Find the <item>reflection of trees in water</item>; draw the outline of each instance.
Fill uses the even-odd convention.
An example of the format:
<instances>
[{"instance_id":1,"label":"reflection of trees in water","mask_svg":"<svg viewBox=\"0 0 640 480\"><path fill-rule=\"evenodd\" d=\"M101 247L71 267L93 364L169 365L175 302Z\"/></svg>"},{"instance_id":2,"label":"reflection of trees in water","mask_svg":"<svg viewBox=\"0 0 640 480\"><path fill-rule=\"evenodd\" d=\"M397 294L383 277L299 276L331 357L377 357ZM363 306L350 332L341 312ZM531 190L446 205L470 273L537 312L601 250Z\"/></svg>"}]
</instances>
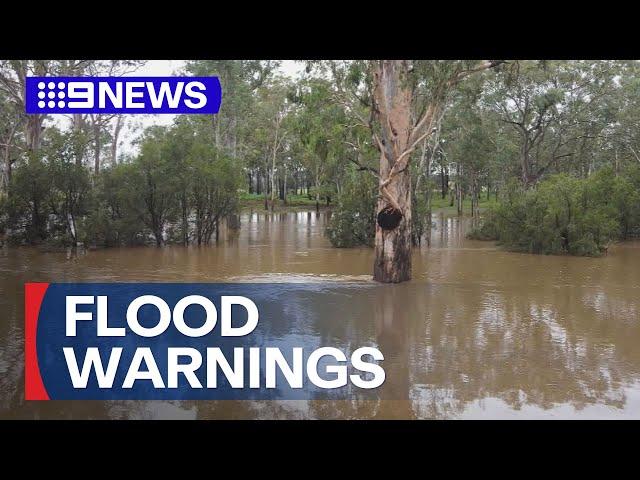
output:
<instances>
[{"instance_id":1,"label":"reflection of trees in water","mask_svg":"<svg viewBox=\"0 0 640 480\"><path fill-rule=\"evenodd\" d=\"M0 417L13 406L21 402L24 396L24 351L23 347L24 343L24 330L16 326L14 322L0 325ZM4 310L8 318L13 318L17 313L17 308L13 308L9 311ZM0 309L6 305L0 304Z\"/></svg>"},{"instance_id":2,"label":"reflection of trees in water","mask_svg":"<svg viewBox=\"0 0 640 480\"><path fill-rule=\"evenodd\" d=\"M369 310L360 314L375 321L377 343L385 358L383 364L387 375L380 402L327 402L311 406L314 416L336 418L374 417L379 418L445 418L458 416L471 402L488 397L500 398L515 411L530 404L547 410L557 404L571 404L578 410L595 403L623 409L625 403L624 388L640 376L640 362L635 340L640 336L639 325L623 315L636 311L635 303L626 295L622 297L604 287L588 292L582 287L539 287L491 290L475 285L424 285L417 284L377 287L374 295L368 294L366 303L354 298L351 304L368 305ZM596 309L593 305L594 298L603 305Z\"/></svg>"},{"instance_id":3,"label":"reflection of trees in water","mask_svg":"<svg viewBox=\"0 0 640 480\"><path fill-rule=\"evenodd\" d=\"M413 385L420 385L414 402L418 416L448 416L452 411L461 411L466 403L486 397L499 397L512 408L519 409L525 404L531 404L547 409L558 403L569 403L579 410L588 404L599 403L621 408L625 402L623 387L638 377L638 358L629 358L624 345L639 335L638 326L613 325L582 302L582 293L575 288L533 288L528 292L495 291L488 293L482 288L444 287L431 296L423 349L418 348L418 339L412 343ZM459 295L464 295L464 302L455 301ZM438 297L447 298L451 301L439 301Z\"/></svg>"}]
</instances>

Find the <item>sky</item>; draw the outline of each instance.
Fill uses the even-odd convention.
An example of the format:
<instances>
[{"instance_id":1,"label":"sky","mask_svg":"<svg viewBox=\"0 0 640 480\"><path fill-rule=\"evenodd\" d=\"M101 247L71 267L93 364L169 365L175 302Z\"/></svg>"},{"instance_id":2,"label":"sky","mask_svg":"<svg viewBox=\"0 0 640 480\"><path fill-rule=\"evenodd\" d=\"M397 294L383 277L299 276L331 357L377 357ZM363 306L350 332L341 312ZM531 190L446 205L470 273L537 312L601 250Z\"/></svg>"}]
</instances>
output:
<instances>
[{"instance_id":1,"label":"sky","mask_svg":"<svg viewBox=\"0 0 640 480\"><path fill-rule=\"evenodd\" d=\"M153 125L170 125L175 115L166 114L162 115L131 115L127 116L127 122L121 133L123 143L119 146L120 152L130 154L136 153L137 147L132 143L144 128ZM181 60L149 60L144 66L127 75L129 76L169 76L177 74L184 67L185 61ZM295 78L301 73L304 67L303 63L291 60L283 60L279 70L284 75Z\"/></svg>"}]
</instances>

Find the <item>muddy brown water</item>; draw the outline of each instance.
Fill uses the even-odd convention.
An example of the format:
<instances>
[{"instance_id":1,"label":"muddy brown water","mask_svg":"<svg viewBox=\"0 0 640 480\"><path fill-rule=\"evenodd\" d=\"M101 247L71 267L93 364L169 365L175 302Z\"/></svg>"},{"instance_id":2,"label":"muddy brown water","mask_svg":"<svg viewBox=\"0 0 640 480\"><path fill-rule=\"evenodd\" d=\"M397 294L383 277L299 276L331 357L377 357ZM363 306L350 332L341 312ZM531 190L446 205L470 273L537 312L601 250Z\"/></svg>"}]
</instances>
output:
<instances>
[{"instance_id":1,"label":"muddy brown water","mask_svg":"<svg viewBox=\"0 0 640 480\"><path fill-rule=\"evenodd\" d=\"M305 212L270 214L255 212L242 215L240 232L227 231L217 247L124 248L96 250L80 253L44 253L32 248L0 248L0 418L277 418L640 418L640 242L629 242L612 247L606 257L596 259L508 253L489 243L465 239L469 219L434 215L431 245L413 251L413 281L398 285L376 285L370 279L373 257L370 248L333 249L323 234L327 219L325 213ZM386 397L399 400L356 401L216 401L24 402L24 312L23 283L29 281L68 282L72 281L275 282L315 282L330 288L350 284L349 310L340 315L324 314L326 303L291 306L312 317L302 331L285 332L312 343L322 338L329 345L377 345L384 355Z\"/></svg>"}]
</instances>

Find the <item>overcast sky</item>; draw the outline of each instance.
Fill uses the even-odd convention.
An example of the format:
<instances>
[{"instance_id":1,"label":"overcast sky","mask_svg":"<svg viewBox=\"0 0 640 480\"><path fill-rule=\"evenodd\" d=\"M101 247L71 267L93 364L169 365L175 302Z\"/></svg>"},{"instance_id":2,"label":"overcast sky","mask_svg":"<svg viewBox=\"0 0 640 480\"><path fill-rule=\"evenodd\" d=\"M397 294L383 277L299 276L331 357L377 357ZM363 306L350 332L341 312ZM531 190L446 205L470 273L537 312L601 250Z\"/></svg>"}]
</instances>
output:
<instances>
[{"instance_id":1,"label":"overcast sky","mask_svg":"<svg viewBox=\"0 0 640 480\"><path fill-rule=\"evenodd\" d=\"M131 143L140 133L143 128L152 125L170 125L175 115L165 114L163 115L128 115L126 127L122 130L122 144L120 147L120 152L125 153L133 153L137 150ZM184 67L185 61L181 60L150 60L141 68L136 71L129 74L129 76L170 76L176 74ZM305 67L302 63L289 60L283 60L280 69L282 74L293 77L297 77Z\"/></svg>"}]
</instances>

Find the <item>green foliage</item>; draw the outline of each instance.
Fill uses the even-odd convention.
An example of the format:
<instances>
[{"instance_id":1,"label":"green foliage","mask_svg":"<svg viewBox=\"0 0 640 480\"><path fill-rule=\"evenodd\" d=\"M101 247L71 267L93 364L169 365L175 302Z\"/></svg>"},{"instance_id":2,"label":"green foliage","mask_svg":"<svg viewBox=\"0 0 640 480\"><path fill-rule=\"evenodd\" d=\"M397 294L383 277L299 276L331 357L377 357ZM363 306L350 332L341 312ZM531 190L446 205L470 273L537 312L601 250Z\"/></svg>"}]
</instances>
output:
<instances>
[{"instance_id":1,"label":"green foliage","mask_svg":"<svg viewBox=\"0 0 640 480\"><path fill-rule=\"evenodd\" d=\"M62 245L86 244L110 246L148 243L152 238L158 246L168 240L188 241L192 237L199 243L208 243L220 220L237 211L241 173L236 162L217 151L210 141L207 131L185 120L171 127L151 127L145 133L140 146L140 154L130 162L108 168L93 176L77 157L79 137L74 133L62 133L52 128L40 153L16 168L11 180L8 193L0 205L0 228L9 232L13 242L36 244L44 241ZM178 238L172 231L181 233Z\"/></svg>"},{"instance_id":2,"label":"green foliage","mask_svg":"<svg viewBox=\"0 0 640 480\"><path fill-rule=\"evenodd\" d=\"M25 72L38 73L123 71L138 62L56 61L0 61L0 234L14 242L111 245L157 242L209 243L220 220L239 209L238 191L247 192L241 202L261 207L288 187L287 206L311 207L329 200L334 214L327 232L333 244L340 246L372 244L376 189L373 175L380 167L377 138L380 132L372 89L376 61L310 61L306 72L297 78L278 75L278 61L226 60L187 61L184 69L190 74L219 76L226 98L216 116L179 116L171 127L152 127L141 136L139 153L117 163L117 134L109 117L73 116L71 128L59 130L48 117L25 116L22 91ZM463 213L486 211L489 193L495 205L472 235L476 238L496 238L513 250L597 256L611 240L640 235L640 96L639 63L630 61L510 61L492 69L466 76L443 98L444 116L435 120L436 134L411 154L413 242L418 242L429 226L429 208L455 213L459 202ZM442 82L477 66L478 61L415 60L401 81L411 83L411 110L417 118L442 93ZM301 189L308 195L297 197L289 193Z\"/></svg>"},{"instance_id":3,"label":"green foliage","mask_svg":"<svg viewBox=\"0 0 640 480\"><path fill-rule=\"evenodd\" d=\"M611 168L603 168L587 179L579 179L563 174L554 175L539 183L536 189L525 190L514 181L509 185L501 202L490 209L480 227L471 232L470 238L497 240L509 249L531 253L564 254L583 256L598 256L605 252L611 241L626 238L640 228L640 197L635 183L640 177L636 169L627 175L616 176Z\"/></svg>"},{"instance_id":4,"label":"green foliage","mask_svg":"<svg viewBox=\"0 0 640 480\"><path fill-rule=\"evenodd\" d=\"M5 228L11 231L13 242L34 244L54 239L56 243L67 245L78 242L78 219L87 214L91 206L90 183L89 175L86 169L77 163L75 155L78 139L74 133L62 133L54 128L49 131L46 141L38 155L33 155L13 173L9 186L7 198L3 205L5 221Z\"/></svg>"},{"instance_id":5,"label":"green foliage","mask_svg":"<svg viewBox=\"0 0 640 480\"><path fill-rule=\"evenodd\" d=\"M113 246L123 244L132 245L145 243L150 232L143 223L143 214L138 204L139 193L135 181L131 181L136 178L136 166L132 164L119 164L121 165L104 170L96 181L96 190L94 207L86 219L83 240L88 243L107 246Z\"/></svg>"},{"instance_id":6,"label":"green foliage","mask_svg":"<svg viewBox=\"0 0 640 480\"><path fill-rule=\"evenodd\" d=\"M190 198L195 217L195 239L198 244L209 243L212 233L217 227L219 220L237 211L239 204L238 192L241 180L240 173L231 159L223 156L214 162L202 151L200 155L197 149L190 158Z\"/></svg>"},{"instance_id":7,"label":"green foliage","mask_svg":"<svg viewBox=\"0 0 640 480\"><path fill-rule=\"evenodd\" d=\"M296 97L298 108L292 122L293 128L296 138L301 163L310 174L313 185L313 194L318 201L323 197L330 197L335 189L334 180L339 177L340 167L339 163L345 157L346 137L345 125L346 119L343 107L332 100L332 85L327 81L318 79L300 84Z\"/></svg>"},{"instance_id":8,"label":"green foliage","mask_svg":"<svg viewBox=\"0 0 640 480\"><path fill-rule=\"evenodd\" d=\"M8 198L5 204L6 212L6 226L12 233L12 240L16 242L26 242L34 244L43 241L47 235L47 221L50 211L48 199L50 193L51 179L46 164L39 160L32 160L21 168L15 171L9 185Z\"/></svg>"},{"instance_id":9,"label":"green foliage","mask_svg":"<svg viewBox=\"0 0 640 480\"><path fill-rule=\"evenodd\" d=\"M371 176L366 176L361 173L352 171L344 181L343 189L338 197L336 206L331 216L326 233L332 245L336 247L352 247L361 245L372 246L375 236L375 213L377 197L377 184Z\"/></svg>"}]
</instances>

